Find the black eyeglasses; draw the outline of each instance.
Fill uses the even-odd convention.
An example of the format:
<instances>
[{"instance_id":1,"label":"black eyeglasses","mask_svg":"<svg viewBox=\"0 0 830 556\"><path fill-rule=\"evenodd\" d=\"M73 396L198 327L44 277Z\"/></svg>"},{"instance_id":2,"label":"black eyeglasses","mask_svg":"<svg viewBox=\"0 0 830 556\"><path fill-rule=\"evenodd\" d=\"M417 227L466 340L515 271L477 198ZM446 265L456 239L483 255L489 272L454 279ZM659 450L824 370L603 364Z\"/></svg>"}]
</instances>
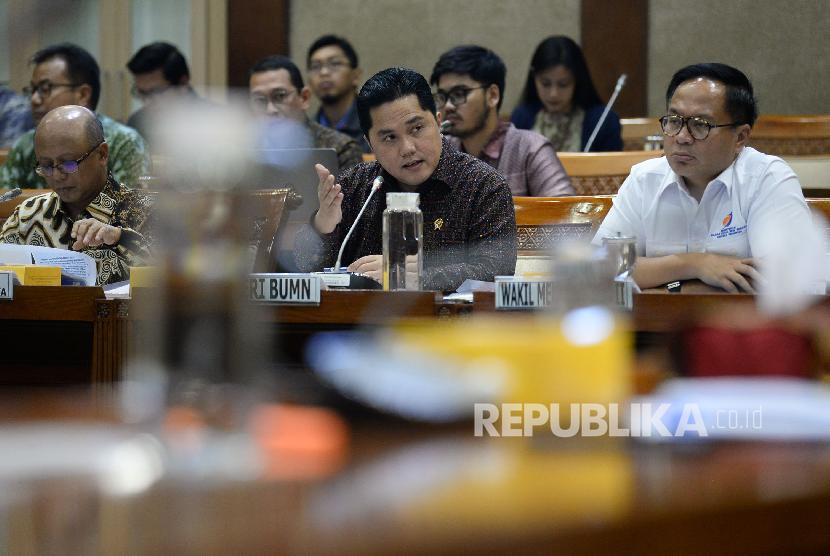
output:
<instances>
[{"instance_id":1,"label":"black eyeglasses","mask_svg":"<svg viewBox=\"0 0 830 556\"><path fill-rule=\"evenodd\" d=\"M79 158L74 160L65 161L55 165L45 165L37 164L35 167L35 172L40 176L45 178L53 175L55 169L59 170L62 174L66 175L76 173L79 169L80 163L88 157L106 141L102 141L95 146Z\"/></svg>"},{"instance_id":2,"label":"black eyeglasses","mask_svg":"<svg viewBox=\"0 0 830 556\"><path fill-rule=\"evenodd\" d=\"M64 83L52 83L49 81L42 81L36 84L32 83L28 86L23 88L22 91L25 96L30 97L36 92L40 95L41 98L45 98L49 97L55 88L62 87L77 88L80 84Z\"/></svg>"},{"instance_id":3,"label":"black eyeglasses","mask_svg":"<svg viewBox=\"0 0 830 556\"><path fill-rule=\"evenodd\" d=\"M668 136L677 136L680 132L685 124L691 136L696 140L706 140L712 128L731 127L741 125L738 121L726 124L714 124L702 118L694 116L685 117L675 114L669 114L659 119L663 133Z\"/></svg>"},{"instance_id":4,"label":"black eyeglasses","mask_svg":"<svg viewBox=\"0 0 830 556\"><path fill-rule=\"evenodd\" d=\"M433 95L437 108L443 108L449 100L455 106L460 106L467 102L468 95L474 90L480 89L484 89L488 86L479 86L477 87L456 87L447 92L440 89Z\"/></svg>"}]
</instances>

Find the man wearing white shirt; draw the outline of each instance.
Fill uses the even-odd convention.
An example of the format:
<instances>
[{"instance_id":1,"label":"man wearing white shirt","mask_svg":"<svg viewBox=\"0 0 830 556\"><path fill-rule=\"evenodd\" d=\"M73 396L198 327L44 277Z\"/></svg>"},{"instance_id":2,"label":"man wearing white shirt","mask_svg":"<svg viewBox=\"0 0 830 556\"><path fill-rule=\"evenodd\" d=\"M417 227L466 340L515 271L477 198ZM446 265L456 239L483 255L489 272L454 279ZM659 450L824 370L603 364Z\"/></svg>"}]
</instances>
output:
<instances>
[{"instance_id":1,"label":"man wearing white shirt","mask_svg":"<svg viewBox=\"0 0 830 556\"><path fill-rule=\"evenodd\" d=\"M757 261L765 255L761 232L777 226L797 239L799 231L813 224L795 172L779 158L763 154L747 146L752 126L757 118L757 108L751 83L741 71L723 64L705 63L685 67L674 74L667 91L667 115L661 118L666 156L635 165L616 197L613 206L594 239L594 244L600 244L603 237L616 235L637 236L638 258L633 277L641 288L650 288L675 280L696 279L731 292L754 292L753 283L758 280Z\"/></svg>"}]
</instances>

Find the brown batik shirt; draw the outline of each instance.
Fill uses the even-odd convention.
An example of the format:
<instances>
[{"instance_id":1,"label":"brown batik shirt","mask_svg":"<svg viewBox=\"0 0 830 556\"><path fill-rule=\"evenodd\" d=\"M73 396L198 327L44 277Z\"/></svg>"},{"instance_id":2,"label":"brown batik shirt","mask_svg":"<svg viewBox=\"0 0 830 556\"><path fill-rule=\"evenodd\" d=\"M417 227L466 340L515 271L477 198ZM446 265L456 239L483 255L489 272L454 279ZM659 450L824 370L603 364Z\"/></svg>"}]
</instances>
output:
<instances>
[{"instance_id":1,"label":"brown batik shirt","mask_svg":"<svg viewBox=\"0 0 830 556\"><path fill-rule=\"evenodd\" d=\"M337 154L340 170L344 170L362 162L363 152L358 144L354 139L347 135L330 128L325 127L313 121L308 121L307 124L311 133L313 144L315 148L333 148Z\"/></svg>"},{"instance_id":2,"label":"brown batik shirt","mask_svg":"<svg viewBox=\"0 0 830 556\"><path fill-rule=\"evenodd\" d=\"M0 231L0 242L24 245L34 245L65 249L70 249L74 241L70 236L75 220L94 218L105 223L123 229L118 244L110 246L89 247L80 251L95 259L97 274L97 284L102 285L129 279L129 267L147 265L150 254L151 237L148 228L148 217L150 209L150 198L139 190L130 189L119 183L109 174L104 188L74 221L55 192L47 193L30 198L17 206Z\"/></svg>"},{"instance_id":3,"label":"brown batik shirt","mask_svg":"<svg viewBox=\"0 0 830 556\"><path fill-rule=\"evenodd\" d=\"M496 275L510 275L514 273L517 253L515 215L511 194L504 177L487 164L455 149L444 138L439 162L432 176L415 190L420 196L420 208L423 214L424 288L439 290L454 290L466 279L493 281ZM403 191L398 182L375 162L363 163L340 174L339 179L344 196L342 204L343 220L331 234L319 235L311 224L306 224L297 234L294 247L295 261L301 271L317 271L334 264L340 245L370 191L374 178L382 174L385 183L371 200L344 250L342 262L345 266L363 256L382 253L382 214L386 207L385 193Z\"/></svg>"}]
</instances>

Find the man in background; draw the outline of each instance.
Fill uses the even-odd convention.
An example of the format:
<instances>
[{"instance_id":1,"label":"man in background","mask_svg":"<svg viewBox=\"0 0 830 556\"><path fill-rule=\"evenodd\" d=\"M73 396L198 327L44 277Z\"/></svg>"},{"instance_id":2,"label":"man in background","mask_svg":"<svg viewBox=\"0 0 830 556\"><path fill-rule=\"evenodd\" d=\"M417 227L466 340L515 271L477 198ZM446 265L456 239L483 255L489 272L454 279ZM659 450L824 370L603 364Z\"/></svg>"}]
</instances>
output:
<instances>
[{"instance_id":1,"label":"man in background","mask_svg":"<svg viewBox=\"0 0 830 556\"><path fill-rule=\"evenodd\" d=\"M190 85L190 75L187 61L181 52L172 44L160 41L148 44L139 49L127 63L127 67L133 76L134 83L132 89L133 96L142 102L143 106L131 115L127 122L129 126L134 128L149 142L152 136L151 121L161 108L171 101L203 101Z\"/></svg>"},{"instance_id":2,"label":"man in background","mask_svg":"<svg viewBox=\"0 0 830 556\"><path fill-rule=\"evenodd\" d=\"M30 106L27 99L5 86L0 86L0 147L9 147L24 133L34 127L34 123L32 119Z\"/></svg>"},{"instance_id":3,"label":"man in background","mask_svg":"<svg viewBox=\"0 0 830 556\"><path fill-rule=\"evenodd\" d=\"M317 123L341 132L355 139L366 154L371 151L362 133L356 107L357 92L361 71L358 66L358 57L353 47L346 39L333 35L324 35L316 40L309 48L307 56L307 67L310 88L321 104L315 119Z\"/></svg>"},{"instance_id":4,"label":"man in background","mask_svg":"<svg viewBox=\"0 0 830 556\"><path fill-rule=\"evenodd\" d=\"M282 118L300 125L310 133L311 145L315 148L333 148L337 154L340 169L345 169L361 162L363 153L356 142L349 136L309 120L307 114L311 92L304 84L300 71L294 63L285 56L273 55L258 61L249 71L249 92L251 107L256 113L275 118Z\"/></svg>"},{"instance_id":5,"label":"man in background","mask_svg":"<svg viewBox=\"0 0 830 556\"><path fill-rule=\"evenodd\" d=\"M31 84L24 91L30 98L32 115L36 125L52 109L67 105L79 105L95 111L101 94L100 71L97 62L86 50L74 44L64 43L48 47L36 53L32 58L33 70ZM100 113L95 114L101 122L108 147L108 168L116 180L131 187L137 185L139 176L146 174L147 160L143 138L134 130ZM47 188L47 182L35 172L36 161L33 129L21 136L11 149L7 161L0 170L0 187Z\"/></svg>"},{"instance_id":6,"label":"man in background","mask_svg":"<svg viewBox=\"0 0 830 556\"><path fill-rule=\"evenodd\" d=\"M451 136L453 145L491 165L506 177L514 196L562 196L575 194L570 180L561 164L551 143L543 136L533 131L516 129L513 124L500 120L499 113L504 93L506 70L503 61L492 51L483 47L470 45L456 47L443 54L435 64L430 80L437 89L435 96L437 108L442 112L447 134Z\"/></svg>"}]
</instances>

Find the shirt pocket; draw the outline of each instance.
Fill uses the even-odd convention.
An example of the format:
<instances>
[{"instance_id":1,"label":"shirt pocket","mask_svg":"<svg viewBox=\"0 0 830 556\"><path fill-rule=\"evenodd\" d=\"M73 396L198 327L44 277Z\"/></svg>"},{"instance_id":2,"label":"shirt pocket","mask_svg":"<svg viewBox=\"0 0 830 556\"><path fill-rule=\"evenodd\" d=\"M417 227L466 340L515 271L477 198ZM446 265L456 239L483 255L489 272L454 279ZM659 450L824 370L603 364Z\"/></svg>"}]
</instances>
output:
<instances>
[{"instance_id":1,"label":"shirt pocket","mask_svg":"<svg viewBox=\"0 0 830 556\"><path fill-rule=\"evenodd\" d=\"M648 257L659 257L676 254L688 253L688 244L685 242L671 242L651 240L646 239L645 256Z\"/></svg>"}]
</instances>

